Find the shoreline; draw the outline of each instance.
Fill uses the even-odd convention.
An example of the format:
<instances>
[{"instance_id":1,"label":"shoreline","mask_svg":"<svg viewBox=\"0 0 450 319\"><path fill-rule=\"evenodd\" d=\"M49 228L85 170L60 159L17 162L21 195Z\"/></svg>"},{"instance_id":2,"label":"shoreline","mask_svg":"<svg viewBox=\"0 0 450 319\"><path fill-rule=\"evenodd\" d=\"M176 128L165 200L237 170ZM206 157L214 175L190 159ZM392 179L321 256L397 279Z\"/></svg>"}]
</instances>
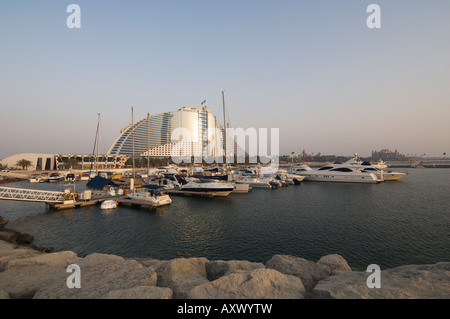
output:
<instances>
[{"instance_id":1,"label":"shoreline","mask_svg":"<svg viewBox=\"0 0 450 319\"><path fill-rule=\"evenodd\" d=\"M378 271L381 281L381 288L369 288L372 278L377 272L353 271L344 258L337 254L323 256L317 262L290 255L275 255L265 263L242 260L209 260L202 257L161 260L150 258L125 258L117 255L94 253L81 257L72 251L51 252L51 249L32 246L33 237L4 227L8 223L0 217L0 299L431 299L450 299L450 262L442 262L429 265L407 265ZM81 281L81 289L70 289L67 285L69 275L68 265L79 265Z\"/></svg>"}]
</instances>

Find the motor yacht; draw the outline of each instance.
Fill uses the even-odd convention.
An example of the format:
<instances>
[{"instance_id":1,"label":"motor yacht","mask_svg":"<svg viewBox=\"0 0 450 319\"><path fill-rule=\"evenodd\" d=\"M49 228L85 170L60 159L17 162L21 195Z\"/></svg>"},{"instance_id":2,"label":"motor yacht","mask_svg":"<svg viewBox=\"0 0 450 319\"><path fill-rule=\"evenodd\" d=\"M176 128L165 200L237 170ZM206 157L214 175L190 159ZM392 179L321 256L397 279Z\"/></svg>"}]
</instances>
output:
<instances>
[{"instance_id":1,"label":"motor yacht","mask_svg":"<svg viewBox=\"0 0 450 319\"><path fill-rule=\"evenodd\" d=\"M177 188L178 190L195 192L210 193L208 192L214 193L215 196L228 196L235 188L234 183L222 182L210 179L211 180L205 179L185 178L178 175L177 180L181 185Z\"/></svg>"},{"instance_id":2,"label":"motor yacht","mask_svg":"<svg viewBox=\"0 0 450 319\"><path fill-rule=\"evenodd\" d=\"M270 183L270 179L266 178L248 177L244 177L240 179L235 181L237 185L238 184L247 184L252 188L272 188L272 186Z\"/></svg>"},{"instance_id":3,"label":"motor yacht","mask_svg":"<svg viewBox=\"0 0 450 319\"><path fill-rule=\"evenodd\" d=\"M297 167L293 167L293 173L300 175L305 177L305 180L310 181L338 182L365 183L376 183L380 181L375 174L361 171L360 167L354 167L341 164L329 164L321 167L317 169L313 169L308 166L304 165Z\"/></svg>"}]
</instances>

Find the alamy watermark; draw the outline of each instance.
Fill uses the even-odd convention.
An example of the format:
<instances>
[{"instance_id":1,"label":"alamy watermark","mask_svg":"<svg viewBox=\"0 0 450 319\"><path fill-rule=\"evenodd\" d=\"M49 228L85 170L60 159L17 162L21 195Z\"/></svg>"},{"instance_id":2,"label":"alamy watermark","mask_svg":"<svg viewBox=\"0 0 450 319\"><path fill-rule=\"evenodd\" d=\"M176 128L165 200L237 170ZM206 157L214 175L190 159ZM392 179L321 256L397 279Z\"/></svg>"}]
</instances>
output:
<instances>
[{"instance_id":1,"label":"alamy watermark","mask_svg":"<svg viewBox=\"0 0 450 319\"><path fill-rule=\"evenodd\" d=\"M193 135L190 130L181 127L173 130L171 136L172 146L171 153L171 157L174 163L179 164L183 163L190 164L194 163L221 164L243 164L247 163L251 164L256 163L278 165L279 161L279 128L271 128L269 137L269 129L265 128L249 128L245 129L241 128L227 128L226 135L220 128L210 128L204 131L203 136Z\"/></svg>"}]
</instances>

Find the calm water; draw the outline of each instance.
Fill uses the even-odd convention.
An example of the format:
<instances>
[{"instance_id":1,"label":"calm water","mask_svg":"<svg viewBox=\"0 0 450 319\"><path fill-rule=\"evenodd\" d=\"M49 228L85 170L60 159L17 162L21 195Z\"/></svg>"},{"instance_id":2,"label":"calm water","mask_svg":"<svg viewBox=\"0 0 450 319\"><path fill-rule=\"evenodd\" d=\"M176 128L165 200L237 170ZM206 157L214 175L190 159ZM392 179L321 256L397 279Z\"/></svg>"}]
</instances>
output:
<instances>
[{"instance_id":1,"label":"calm water","mask_svg":"<svg viewBox=\"0 0 450 319\"><path fill-rule=\"evenodd\" d=\"M173 202L170 206L159 208L153 211L122 207L107 213L98 206L64 211L48 210L45 204L7 201L0 201L0 215L9 221L8 227L34 235L36 246L51 247L56 251L71 250L82 256L94 252L117 254L126 257L152 257L158 259L169 259L179 257L205 257L211 260L221 259L225 260L238 259L265 262L275 254L289 254L315 261L323 255L335 253L341 254L354 270L362 270L374 263L386 268L407 264L433 263L450 260L450 169L396 169L410 174L397 182L387 182L375 185L305 182L301 185L270 190L264 189L254 189L248 194L233 194L226 198L196 198L172 196ZM34 185L27 182L21 182L3 186L46 189L58 189L57 184L42 184ZM84 190L84 183L77 183L77 190Z\"/></svg>"}]
</instances>

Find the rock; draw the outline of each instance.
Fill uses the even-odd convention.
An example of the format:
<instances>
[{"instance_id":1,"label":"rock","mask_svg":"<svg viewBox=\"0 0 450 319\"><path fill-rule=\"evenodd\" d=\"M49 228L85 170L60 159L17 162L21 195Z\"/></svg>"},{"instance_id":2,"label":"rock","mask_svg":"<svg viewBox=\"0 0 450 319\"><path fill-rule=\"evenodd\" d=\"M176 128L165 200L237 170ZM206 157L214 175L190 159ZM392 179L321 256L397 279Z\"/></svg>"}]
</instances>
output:
<instances>
[{"instance_id":1,"label":"rock","mask_svg":"<svg viewBox=\"0 0 450 319\"><path fill-rule=\"evenodd\" d=\"M37 265L46 265L52 267L59 267L61 268L66 267L74 261L77 256L75 252L69 251L61 251L63 252L58 252L47 254L41 254L34 256L26 258L22 258L9 261L6 266L6 269L9 269L17 267L25 267Z\"/></svg>"},{"instance_id":2,"label":"rock","mask_svg":"<svg viewBox=\"0 0 450 319\"><path fill-rule=\"evenodd\" d=\"M349 266L347 262L341 255L335 254L332 254L321 257L317 263L320 264L327 266L330 270L331 275L335 274L340 271L352 271L351 267Z\"/></svg>"},{"instance_id":3,"label":"rock","mask_svg":"<svg viewBox=\"0 0 450 319\"><path fill-rule=\"evenodd\" d=\"M0 289L0 300L5 299L10 299L9 295L6 291L1 288Z\"/></svg>"},{"instance_id":4,"label":"rock","mask_svg":"<svg viewBox=\"0 0 450 319\"><path fill-rule=\"evenodd\" d=\"M16 241L19 243L29 244L33 242L34 239L32 235L28 234L24 234L19 232L18 234L17 232L17 237Z\"/></svg>"},{"instance_id":5,"label":"rock","mask_svg":"<svg viewBox=\"0 0 450 319\"><path fill-rule=\"evenodd\" d=\"M31 267L15 268L0 272L0 288L7 292L11 299L29 299L33 297L38 289L56 282L62 282L66 283L67 274L66 269L46 266L29 266Z\"/></svg>"},{"instance_id":6,"label":"rock","mask_svg":"<svg viewBox=\"0 0 450 319\"><path fill-rule=\"evenodd\" d=\"M193 288L188 294L188 299L300 299L304 298L305 290L301 280L297 277L283 274L273 269L258 268L253 270L231 273L216 280Z\"/></svg>"},{"instance_id":7,"label":"rock","mask_svg":"<svg viewBox=\"0 0 450 319\"><path fill-rule=\"evenodd\" d=\"M157 276L153 269L147 268L143 266L134 260L126 260L120 256L97 254L93 254L78 260L76 264L80 267L81 288L68 289L66 280L69 275L67 272L63 281L53 281L38 289L33 298L36 299L92 299L105 298L110 292L120 290L128 289L140 286L155 286L157 281Z\"/></svg>"},{"instance_id":8,"label":"rock","mask_svg":"<svg viewBox=\"0 0 450 319\"><path fill-rule=\"evenodd\" d=\"M259 268L265 268L264 264L246 261L245 260L241 261L236 260L228 261L219 260L217 261L209 261L205 263L207 279L211 281L215 280L223 276L227 273L231 271L239 270L243 270L247 271Z\"/></svg>"},{"instance_id":9,"label":"rock","mask_svg":"<svg viewBox=\"0 0 450 319\"><path fill-rule=\"evenodd\" d=\"M158 287L152 286L140 286L132 288L112 291L106 295L105 299L172 299L172 290L169 288Z\"/></svg>"},{"instance_id":10,"label":"rock","mask_svg":"<svg viewBox=\"0 0 450 319\"><path fill-rule=\"evenodd\" d=\"M317 299L420 299L438 299L443 298L448 299L450 296L450 262L431 265L413 265L398 267L381 271L381 288L368 288L367 283L367 279L373 273L363 272L341 272L318 283L312 291L312 298Z\"/></svg>"},{"instance_id":11,"label":"rock","mask_svg":"<svg viewBox=\"0 0 450 319\"><path fill-rule=\"evenodd\" d=\"M319 281L328 277L331 273L329 267L321 264L306 260L302 258L288 255L275 255L266 263L266 267L269 268L275 269L282 273L299 277L302 281L306 291L310 291L317 283Z\"/></svg>"},{"instance_id":12,"label":"rock","mask_svg":"<svg viewBox=\"0 0 450 319\"><path fill-rule=\"evenodd\" d=\"M2 229L4 230L0 230L0 240L3 240L9 242L15 243L17 239L17 233L11 230L7 229Z\"/></svg>"},{"instance_id":13,"label":"rock","mask_svg":"<svg viewBox=\"0 0 450 319\"><path fill-rule=\"evenodd\" d=\"M84 268L87 267L99 266L103 264L107 264L121 262L126 261L123 257L115 255L98 253L92 253L83 258L76 262L79 266Z\"/></svg>"},{"instance_id":14,"label":"rock","mask_svg":"<svg viewBox=\"0 0 450 319\"><path fill-rule=\"evenodd\" d=\"M7 221L2 217L0 215L0 227L5 225L9 222Z\"/></svg>"},{"instance_id":15,"label":"rock","mask_svg":"<svg viewBox=\"0 0 450 319\"><path fill-rule=\"evenodd\" d=\"M9 262L27 258L29 258L41 255L42 254L38 251L32 249L26 248L20 248L14 249L14 248L13 244L8 243L1 241L0 242L0 272L4 271ZM5 244L9 244L11 248L12 249L4 249L2 248L6 246Z\"/></svg>"},{"instance_id":16,"label":"rock","mask_svg":"<svg viewBox=\"0 0 450 319\"><path fill-rule=\"evenodd\" d=\"M172 289L174 299L185 299L188 292L194 287L209 282L206 277L205 263L209 260L205 258L179 258L159 263L152 268L155 270L158 276L157 286L162 287L168 287Z\"/></svg>"}]
</instances>

